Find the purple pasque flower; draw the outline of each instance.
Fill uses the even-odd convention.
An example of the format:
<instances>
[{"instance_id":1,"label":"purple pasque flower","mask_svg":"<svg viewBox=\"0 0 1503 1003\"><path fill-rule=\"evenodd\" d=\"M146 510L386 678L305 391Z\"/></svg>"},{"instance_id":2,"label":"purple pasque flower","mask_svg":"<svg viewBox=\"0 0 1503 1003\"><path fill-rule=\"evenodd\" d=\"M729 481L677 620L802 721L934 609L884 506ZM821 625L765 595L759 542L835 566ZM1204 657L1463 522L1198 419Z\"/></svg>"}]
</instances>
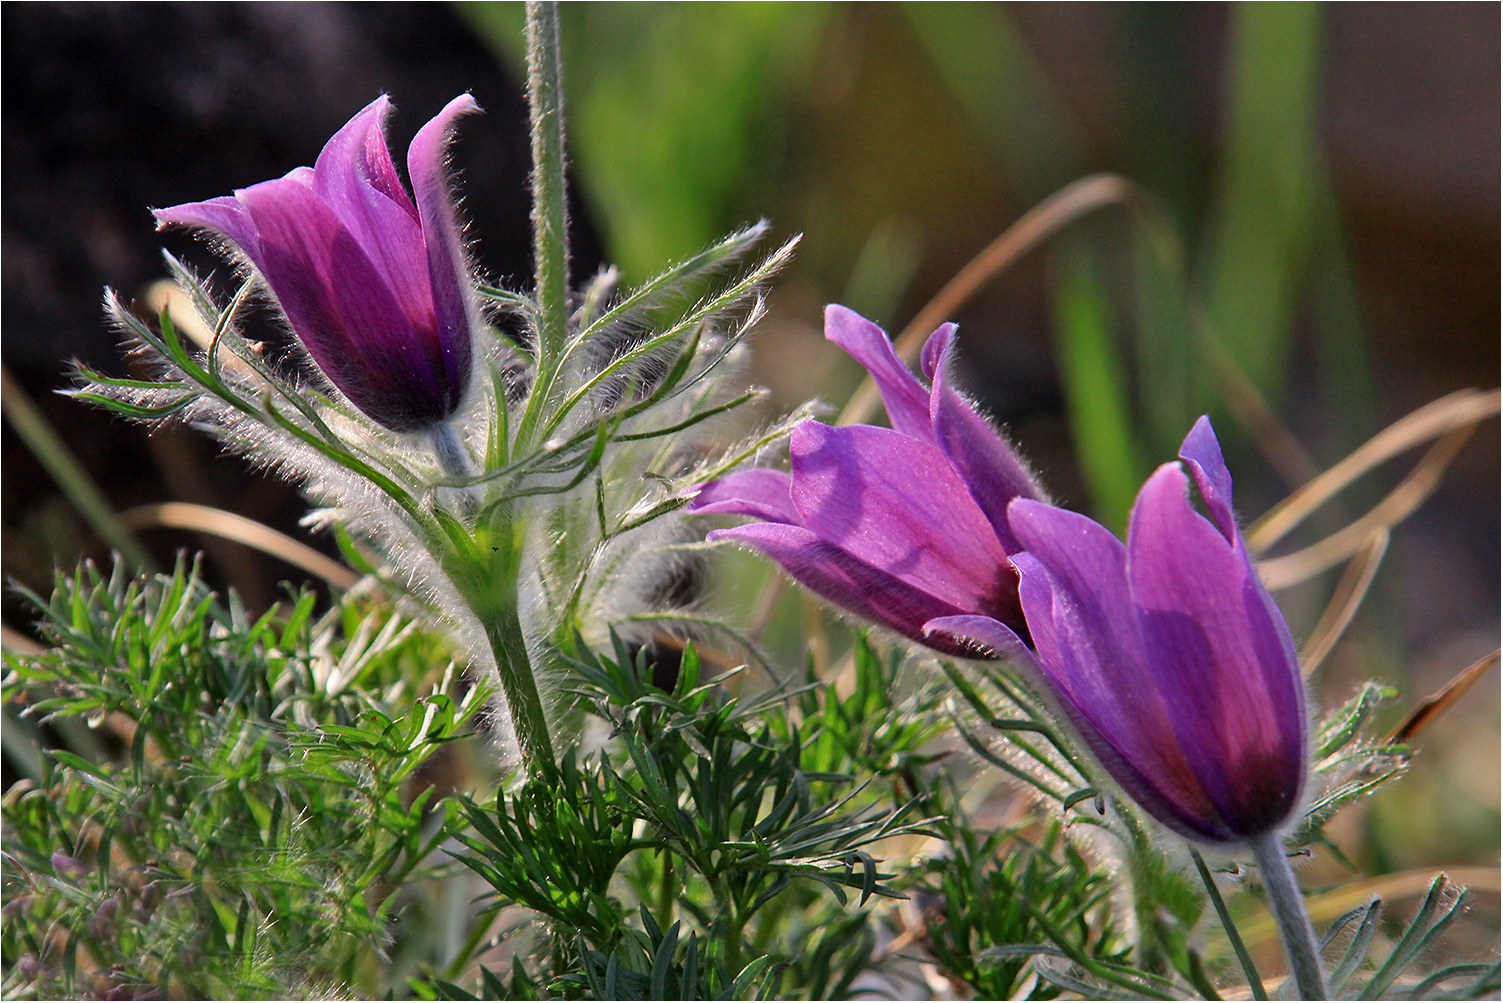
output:
<instances>
[{"instance_id":1,"label":"purple pasque flower","mask_svg":"<svg viewBox=\"0 0 1503 1003\"><path fill-rule=\"evenodd\" d=\"M408 150L408 169L417 203L404 190L383 135L390 100L384 95L360 111L327 142L313 168L299 167L285 176L236 191L234 195L154 211L160 225L200 226L226 236L259 271L301 342L321 370L352 404L382 425L399 432L425 430L451 417L469 383L476 315L454 204L444 177L444 153L454 119L479 107L469 94L455 98L417 133Z\"/></svg>"},{"instance_id":2,"label":"purple pasque flower","mask_svg":"<svg viewBox=\"0 0 1503 1003\"><path fill-rule=\"evenodd\" d=\"M746 470L702 486L688 510L695 513L734 513L761 521L709 533L709 538L735 540L773 557L797 581L840 607L950 655L976 654L971 641L923 630L934 619L964 614L983 615L1026 634L1010 554L1022 549L1007 522L1007 505L1016 498L1042 499L1042 491L1013 449L951 384L946 367L956 325L944 324L929 338L921 358L928 389L902 364L884 330L845 307L830 305L825 314L826 336L867 368L879 387L893 428L859 425L835 428L812 420L797 425L790 438L791 474L769 469Z\"/></svg>"},{"instance_id":3,"label":"purple pasque flower","mask_svg":"<svg viewBox=\"0 0 1503 1003\"><path fill-rule=\"evenodd\" d=\"M1135 502L1125 547L1111 532L1086 517L1023 498L1009 505L1009 521L1025 552L1013 555L1033 651L1005 623L975 615L939 619L927 627L987 644L998 654L1035 665L1102 766L1127 793L1162 824L1192 840L1235 845L1272 832L1286 823L1299 807L1306 774L1306 711L1298 659L1288 628L1252 565L1231 508L1231 479L1209 420L1202 417L1187 436L1180 452L1211 517L1202 517L1187 498L1188 479L1178 463L1164 464L1148 479Z\"/></svg>"}]
</instances>

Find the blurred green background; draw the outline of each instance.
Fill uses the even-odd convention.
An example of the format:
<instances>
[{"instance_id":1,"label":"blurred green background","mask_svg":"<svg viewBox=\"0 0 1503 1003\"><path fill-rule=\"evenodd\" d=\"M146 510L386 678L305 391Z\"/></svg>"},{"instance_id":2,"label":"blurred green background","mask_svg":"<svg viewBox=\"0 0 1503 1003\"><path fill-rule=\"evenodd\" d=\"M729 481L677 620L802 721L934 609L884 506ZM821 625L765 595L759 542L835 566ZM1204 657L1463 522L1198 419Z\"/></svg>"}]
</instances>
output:
<instances>
[{"instance_id":1,"label":"blurred green background","mask_svg":"<svg viewBox=\"0 0 1503 1003\"><path fill-rule=\"evenodd\" d=\"M816 396L841 405L861 373L819 334L822 305L838 300L897 331L993 238L1055 191L1093 172L1117 172L1138 186L1135 208L1102 207L1019 258L960 309L962 381L1011 432L1058 499L1120 527L1138 486L1203 412L1215 419L1249 520L1403 414L1457 388L1497 386L1499 371L1499 7L1491 4L859 4L821 3L564 4L565 79L581 275L611 260L633 281L759 217L804 240L755 338L751 377L771 388L770 411ZM5 359L121 508L148 500L207 500L291 528L301 505L265 478L228 491L201 436L165 431L138 449L163 471L149 489L93 429L142 444L145 433L52 398L70 353L107 366L83 332L102 332L95 305L104 281L134 292L162 271L145 246L157 243L144 207L209 197L312 161L323 138L381 89L392 92L405 116L391 130L397 142L458 89L473 88L489 115L466 125L455 153L481 264L514 285L525 275L525 142L518 137L522 4L128 7L6 5ZM1499 642L1499 437L1491 420L1424 507L1398 530L1359 618L1325 665L1316 689L1328 706L1368 677L1398 685L1392 720ZM1498 682L1495 670L1425 737L1411 775L1344 817L1343 846L1369 874L1436 865L1497 866L1500 839ZM6 426L5 573L38 587L52 564L103 551ZM1412 455L1356 483L1281 549L1309 543L1359 515L1402 478ZM1313 629L1339 571L1279 594L1297 637ZM805 618L799 595L785 590L763 639L795 659ZM237 159L234 173L186 184L171 172L207 147ZM139 124L73 107L86 86L146 109ZM221 543L162 535L152 545L214 546L220 574L253 592ZM1247 401L1260 402L1298 448L1247 425ZM256 131L223 125L216 108L257 118ZM159 122L197 121L198 132L162 137ZM114 167L122 149L144 158L132 176ZM263 598L286 568L259 569ZM515 218L510 231L490 220L502 201ZM1476 906L1495 924L1498 897L1488 894ZM1219 366L1204 346L1207 331L1227 354ZM25 628L19 604L9 598L6 623ZM730 560L759 583L765 564ZM56 229L83 243L52 250ZM89 200L117 195L113 217ZM1342 876L1324 860L1314 881Z\"/></svg>"}]
</instances>

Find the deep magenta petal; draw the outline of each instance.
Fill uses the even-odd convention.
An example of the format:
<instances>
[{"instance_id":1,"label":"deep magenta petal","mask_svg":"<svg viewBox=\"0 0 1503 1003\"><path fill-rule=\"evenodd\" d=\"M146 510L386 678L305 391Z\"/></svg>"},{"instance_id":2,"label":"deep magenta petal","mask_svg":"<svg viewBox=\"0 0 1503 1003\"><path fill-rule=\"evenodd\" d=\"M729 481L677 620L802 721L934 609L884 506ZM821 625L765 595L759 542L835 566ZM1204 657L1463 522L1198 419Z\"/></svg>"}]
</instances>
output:
<instances>
[{"instance_id":1,"label":"deep magenta petal","mask_svg":"<svg viewBox=\"0 0 1503 1003\"><path fill-rule=\"evenodd\" d=\"M325 146L314 167L313 190L334 212L342 227L351 233L409 319L414 330L434 330L432 298L429 290L424 236L415 210L401 185L385 143L383 127L390 105L384 95L359 112Z\"/></svg>"},{"instance_id":2,"label":"deep magenta petal","mask_svg":"<svg viewBox=\"0 0 1503 1003\"><path fill-rule=\"evenodd\" d=\"M315 169L320 184L319 191L324 198L335 198L337 188L346 186L351 179L381 195L391 203L404 209L415 225L418 220L417 213L399 178L385 138L384 128L391 109L389 98L383 94L355 115L325 146L316 163Z\"/></svg>"},{"instance_id":3,"label":"deep magenta petal","mask_svg":"<svg viewBox=\"0 0 1503 1003\"><path fill-rule=\"evenodd\" d=\"M936 447L891 430L868 426L834 428L808 420L796 428L789 442L793 469L793 501L803 526L848 554L924 592L941 598L961 612L973 612L1017 622L1013 574L1005 552L965 485Z\"/></svg>"},{"instance_id":4,"label":"deep magenta petal","mask_svg":"<svg viewBox=\"0 0 1503 1003\"><path fill-rule=\"evenodd\" d=\"M417 132L408 149L408 166L426 243L426 254L432 301L437 323L438 348L442 354L445 380L451 408L457 405L468 381L471 363L471 332L478 327L478 309L473 301L461 235L445 173L445 157L455 121L462 115L481 110L471 95L466 93L455 98Z\"/></svg>"},{"instance_id":5,"label":"deep magenta petal","mask_svg":"<svg viewBox=\"0 0 1503 1003\"><path fill-rule=\"evenodd\" d=\"M314 362L353 404L379 422L398 431L413 431L446 417L448 409L419 335L382 275L331 207L308 188L282 179L243 190L239 197L256 226L260 241L258 267Z\"/></svg>"},{"instance_id":6,"label":"deep magenta petal","mask_svg":"<svg viewBox=\"0 0 1503 1003\"><path fill-rule=\"evenodd\" d=\"M844 350L868 371L879 389L893 429L905 435L926 441L931 441L928 395L917 379L897 355L892 343L882 328L842 305L830 304L825 311L825 336Z\"/></svg>"},{"instance_id":7,"label":"deep magenta petal","mask_svg":"<svg viewBox=\"0 0 1503 1003\"><path fill-rule=\"evenodd\" d=\"M769 522L799 524L800 520L792 502L792 479L788 474L771 469L755 468L732 474L701 486L685 510L692 514L733 514L755 517Z\"/></svg>"},{"instance_id":8,"label":"deep magenta petal","mask_svg":"<svg viewBox=\"0 0 1503 1003\"><path fill-rule=\"evenodd\" d=\"M1159 689L1169 695L1170 716L1175 732L1202 784L1228 826L1238 832L1262 832L1285 817L1299 800L1303 771L1289 766L1303 761L1305 730L1302 690L1292 644L1281 617L1271 617L1261 597L1262 587L1242 550L1194 510L1187 496L1188 480L1176 464L1162 466L1146 483L1134 508L1130 531L1133 600L1139 605L1147 662Z\"/></svg>"},{"instance_id":9,"label":"deep magenta petal","mask_svg":"<svg viewBox=\"0 0 1503 1003\"><path fill-rule=\"evenodd\" d=\"M933 439L966 484L973 498L985 515L1005 550L1012 554L1021 549L1009 525L1007 513L1009 503L1015 498L1042 499L1044 495L1028 468L990 422L983 418L972 404L951 387L948 371L950 333L942 329L931 338L926 350L936 346L932 371L932 387L929 405Z\"/></svg>"},{"instance_id":10,"label":"deep magenta petal","mask_svg":"<svg viewBox=\"0 0 1503 1003\"><path fill-rule=\"evenodd\" d=\"M203 228L223 234L254 260L258 251L258 242L254 224L237 198L233 196L225 196L201 202L190 203L152 211L159 226L177 225Z\"/></svg>"},{"instance_id":11,"label":"deep magenta petal","mask_svg":"<svg viewBox=\"0 0 1503 1003\"><path fill-rule=\"evenodd\" d=\"M310 356L349 401L377 421L396 431L419 431L450 418L468 387L478 314L471 298L469 276L452 200L442 175L444 152L454 118L477 107L467 94L455 99L419 132L408 154L417 201L415 205L402 186L383 134L390 101L382 95L355 115L326 144L314 165L236 192L235 196L159 210L160 223L200 226L222 233L240 248L260 272Z\"/></svg>"},{"instance_id":12,"label":"deep magenta petal","mask_svg":"<svg viewBox=\"0 0 1503 1003\"><path fill-rule=\"evenodd\" d=\"M961 614L962 609L862 561L802 527L770 523L757 523L709 533L708 540L731 540L756 549L779 563L793 578L812 591L849 612L952 655L974 657L974 648L946 637L926 638L923 627L929 620Z\"/></svg>"}]
</instances>

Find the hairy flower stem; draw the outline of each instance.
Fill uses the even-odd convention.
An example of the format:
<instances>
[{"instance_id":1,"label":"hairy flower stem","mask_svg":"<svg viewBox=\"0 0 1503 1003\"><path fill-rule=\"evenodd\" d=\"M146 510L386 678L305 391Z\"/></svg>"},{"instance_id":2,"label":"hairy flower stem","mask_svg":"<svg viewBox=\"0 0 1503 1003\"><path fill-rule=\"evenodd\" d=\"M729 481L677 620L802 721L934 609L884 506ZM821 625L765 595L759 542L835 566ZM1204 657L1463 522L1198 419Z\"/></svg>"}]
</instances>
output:
<instances>
[{"instance_id":1,"label":"hairy flower stem","mask_svg":"<svg viewBox=\"0 0 1503 1003\"><path fill-rule=\"evenodd\" d=\"M434 449L445 475L455 479L472 477L474 473L465 452L451 423L443 422L434 427L431 433Z\"/></svg>"},{"instance_id":2,"label":"hairy flower stem","mask_svg":"<svg viewBox=\"0 0 1503 1003\"><path fill-rule=\"evenodd\" d=\"M466 552L451 552L444 568L466 605L482 624L493 656L499 681L508 705L524 765L531 776L555 761L548 723L529 656L519 614L517 589L521 550L520 528L505 516L489 526L476 526L474 547Z\"/></svg>"},{"instance_id":3,"label":"hairy flower stem","mask_svg":"<svg viewBox=\"0 0 1503 1003\"><path fill-rule=\"evenodd\" d=\"M517 435L518 447L528 444L553 396L553 387L567 336L568 301L568 250L562 79L557 2L530 0L527 4L528 97L531 127L533 218L536 296L539 305L535 381Z\"/></svg>"},{"instance_id":4,"label":"hairy flower stem","mask_svg":"<svg viewBox=\"0 0 1503 1003\"><path fill-rule=\"evenodd\" d=\"M1329 998L1321 970L1318 943L1301 893L1279 837L1271 833L1254 838L1250 844L1261 873L1271 909L1277 924L1300 998L1307 1000L1324 1000Z\"/></svg>"},{"instance_id":5,"label":"hairy flower stem","mask_svg":"<svg viewBox=\"0 0 1503 1003\"><path fill-rule=\"evenodd\" d=\"M485 618L486 635L491 645L502 687L506 695L517 738L528 773L535 776L542 764L554 762L553 750L546 718L527 653L521 625L514 605L494 612Z\"/></svg>"}]
</instances>

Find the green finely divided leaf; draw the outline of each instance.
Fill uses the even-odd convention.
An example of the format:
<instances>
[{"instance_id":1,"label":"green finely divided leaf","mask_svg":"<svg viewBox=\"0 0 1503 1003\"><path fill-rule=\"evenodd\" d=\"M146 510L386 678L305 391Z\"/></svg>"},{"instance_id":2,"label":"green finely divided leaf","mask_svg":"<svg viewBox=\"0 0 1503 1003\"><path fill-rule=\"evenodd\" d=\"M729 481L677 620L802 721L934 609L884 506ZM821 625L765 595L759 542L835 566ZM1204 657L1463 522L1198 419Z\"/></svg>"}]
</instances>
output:
<instances>
[{"instance_id":1,"label":"green finely divided leaf","mask_svg":"<svg viewBox=\"0 0 1503 1003\"><path fill-rule=\"evenodd\" d=\"M572 692L617 728L617 750L582 761L568 754L557 769L484 807L465 802L472 830L455 854L492 885L501 900L519 902L555 918L583 937L577 947L554 959L553 979L618 998L691 998L735 992L771 992L757 960L726 966L726 958L773 958L742 940L751 923L761 928L757 944L777 945L781 908L758 920L776 902L807 901L811 882L842 903L849 888L863 897L896 895L869 847L892 835L919 833L932 819L910 822L917 800L882 808L870 784L852 785L844 774L806 771L805 737L837 738L834 747L859 748L859 743L839 738L845 728L883 736L889 756L912 752L931 731L912 727L912 708L895 705L886 689L899 663L882 661L862 642L858 691L848 698L816 686L741 702L729 699L718 682L702 682L702 665L692 646L685 650L671 692L656 688L646 653L613 634L611 658L576 642ZM666 898L685 909L685 919L661 925L642 899L637 923L604 896L621 871L637 873L645 863L676 890ZM848 987L860 974L859 956L870 956L872 942L864 913L823 944L824 979ZM806 714L798 727L784 717L791 695ZM691 885L712 892L703 906L687 898ZM837 798L820 799L819 789L849 787ZM830 755L820 765L841 768L849 761ZM740 969L738 989L719 971ZM656 901L657 887L643 889Z\"/></svg>"},{"instance_id":2,"label":"green finely divided leaf","mask_svg":"<svg viewBox=\"0 0 1503 1003\"><path fill-rule=\"evenodd\" d=\"M86 564L40 605L52 648L36 656L6 654L5 700L50 720L65 742L74 721L124 721L134 734L118 755L99 744L55 748L36 786L13 789L4 804L7 850L3 877L7 902L30 895L0 931L6 959L30 956L45 964L34 991L59 997L114 988L202 998L322 995L358 977L365 995L383 993L375 965L400 891L411 876L431 874L445 826L434 827L429 793L404 794L403 782L434 749L454 738L479 701L438 692L389 703L383 693L420 693L452 686L441 645L384 609L347 599L318 617L312 595L295 596L283 609L252 620L233 595L221 604L184 564L171 576L133 579L116 571L108 579ZM60 848L84 860L84 874L57 873L51 855ZM352 674L339 694L319 687L329 665ZM60 957L51 946L65 932L70 946ZM86 952L91 969L69 961Z\"/></svg>"}]
</instances>

